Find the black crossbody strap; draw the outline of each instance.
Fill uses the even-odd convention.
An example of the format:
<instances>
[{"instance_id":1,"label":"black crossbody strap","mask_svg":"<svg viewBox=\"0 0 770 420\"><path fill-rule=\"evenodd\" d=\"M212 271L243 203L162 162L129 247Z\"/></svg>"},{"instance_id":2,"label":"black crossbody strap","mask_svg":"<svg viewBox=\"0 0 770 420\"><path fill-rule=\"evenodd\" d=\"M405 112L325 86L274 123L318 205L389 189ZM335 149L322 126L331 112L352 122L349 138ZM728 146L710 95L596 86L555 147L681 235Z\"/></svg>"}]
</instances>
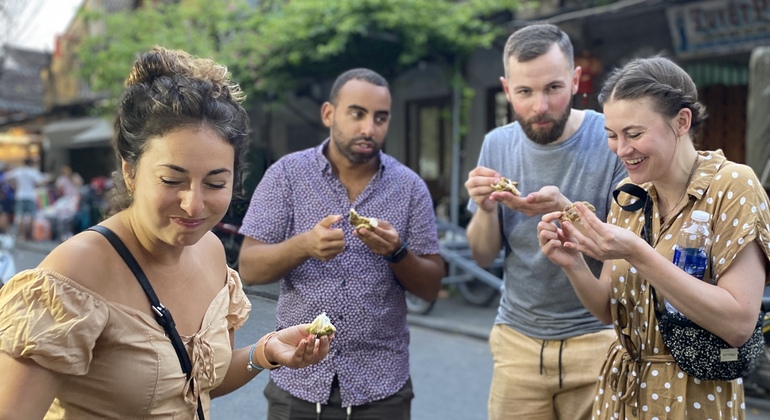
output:
<instances>
[{"instance_id":1,"label":"black crossbody strap","mask_svg":"<svg viewBox=\"0 0 770 420\"><path fill-rule=\"evenodd\" d=\"M192 365L186 349L175 327L175 323L171 314L160 302L149 281L140 266L136 260L122 241L113 231L103 226L97 225L87 229L101 234L108 240L124 261L135 276L146 294L149 300L157 321L164 329L172 344L180 362L181 367L188 380L190 379L192 370ZM199 393L198 398L198 416L200 420L204 420L203 412ZM191 386L194 388L194 378Z\"/></svg>"},{"instance_id":2,"label":"black crossbody strap","mask_svg":"<svg viewBox=\"0 0 770 420\"><path fill-rule=\"evenodd\" d=\"M652 242L652 212L653 204L646 190L634 184L625 184L613 191L613 199L623 210L633 212L643 209L644 215L644 226L642 232L642 236L651 246L655 246ZM619 199L619 195L622 192L637 198L637 200L633 203L625 206L620 204Z\"/></svg>"}]
</instances>

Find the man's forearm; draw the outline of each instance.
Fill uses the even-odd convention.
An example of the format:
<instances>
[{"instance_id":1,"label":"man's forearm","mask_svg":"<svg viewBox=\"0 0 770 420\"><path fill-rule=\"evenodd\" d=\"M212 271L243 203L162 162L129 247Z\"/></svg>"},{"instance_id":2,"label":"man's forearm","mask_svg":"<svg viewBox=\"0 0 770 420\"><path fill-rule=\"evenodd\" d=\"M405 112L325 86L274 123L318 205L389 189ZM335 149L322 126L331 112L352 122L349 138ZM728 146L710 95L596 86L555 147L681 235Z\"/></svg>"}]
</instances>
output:
<instances>
[{"instance_id":1,"label":"man's forearm","mask_svg":"<svg viewBox=\"0 0 770 420\"><path fill-rule=\"evenodd\" d=\"M492 264L499 254L502 245L502 241L499 222L496 209L491 212L487 212L479 208L472 218L467 228L466 233L472 256L478 265L485 268Z\"/></svg>"},{"instance_id":2,"label":"man's forearm","mask_svg":"<svg viewBox=\"0 0 770 420\"><path fill-rule=\"evenodd\" d=\"M281 279L289 272L310 258L303 253L297 243L299 239L295 236L283 242L275 244L266 244L247 237L244 239L239 258L239 272L243 283L251 285L272 283Z\"/></svg>"},{"instance_id":3,"label":"man's forearm","mask_svg":"<svg viewBox=\"0 0 770 420\"><path fill-rule=\"evenodd\" d=\"M440 255L417 255L410 252L401 262L389 264L399 282L409 292L416 295L425 300L431 301L436 298L441 286L441 281L445 274L444 262Z\"/></svg>"}]
</instances>

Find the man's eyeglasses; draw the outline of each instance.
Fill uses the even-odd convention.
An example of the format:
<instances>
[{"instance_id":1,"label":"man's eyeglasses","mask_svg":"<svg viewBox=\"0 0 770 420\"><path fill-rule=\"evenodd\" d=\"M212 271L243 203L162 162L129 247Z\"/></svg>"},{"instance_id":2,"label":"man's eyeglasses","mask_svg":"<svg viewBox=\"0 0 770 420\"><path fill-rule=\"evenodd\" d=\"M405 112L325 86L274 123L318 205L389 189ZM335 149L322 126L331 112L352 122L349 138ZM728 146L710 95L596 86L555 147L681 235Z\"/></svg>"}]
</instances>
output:
<instances>
[{"instance_id":1,"label":"man's eyeglasses","mask_svg":"<svg viewBox=\"0 0 770 420\"><path fill-rule=\"evenodd\" d=\"M620 329L620 334L619 338L621 344L626 350L634 361L639 361L640 357L638 349L629 335L622 331L629 325L630 320L628 311L624 303L618 300L617 306L618 308L618 321Z\"/></svg>"}]
</instances>

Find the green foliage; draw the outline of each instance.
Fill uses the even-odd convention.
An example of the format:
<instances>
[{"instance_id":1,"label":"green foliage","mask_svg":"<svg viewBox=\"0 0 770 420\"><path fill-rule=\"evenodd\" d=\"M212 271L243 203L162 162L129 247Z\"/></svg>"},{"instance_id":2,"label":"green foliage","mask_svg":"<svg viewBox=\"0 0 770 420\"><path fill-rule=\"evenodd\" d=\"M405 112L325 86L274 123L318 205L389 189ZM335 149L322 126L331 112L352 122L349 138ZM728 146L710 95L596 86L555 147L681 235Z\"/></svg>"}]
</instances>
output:
<instances>
[{"instance_id":1,"label":"green foliage","mask_svg":"<svg viewBox=\"0 0 770 420\"><path fill-rule=\"evenodd\" d=\"M241 0L185 0L177 3L152 5L138 10L129 10L107 14L86 12L83 17L99 34L85 37L78 48L78 56L80 63L80 76L89 82L92 91L109 93L113 103L123 89L124 83L135 60L142 53L157 45L172 49L182 49L198 56L211 57L225 63L230 59L222 54L222 47L230 42L237 32L238 25L248 7Z\"/></svg>"},{"instance_id":2,"label":"green foliage","mask_svg":"<svg viewBox=\"0 0 770 420\"><path fill-rule=\"evenodd\" d=\"M294 0L270 3L267 11L253 15L246 25L253 30L247 45L234 46L252 57L251 68L257 76L254 87L260 90L277 94L314 81L328 80L348 68L363 66L371 68L389 77L421 60L439 61L450 72L456 61L464 61L475 49L487 47L504 32L504 28L486 19L497 13L506 12L512 13L519 1L511 0L471 0L465 1L433 0Z\"/></svg>"},{"instance_id":3,"label":"green foliage","mask_svg":"<svg viewBox=\"0 0 770 420\"><path fill-rule=\"evenodd\" d=\"M142 9L102 15L91 13L85 17L101 28L100 35L86 36L78 50L82 77L90 82L91 90L110 93L114 99L118 96L133 63L139 54L156 45L174 49L183 49L195 55L209 57L226 64L247 95L265 95L269 98L278 98L316 82L325 81L352 67L369 67L389 78L422 60L439 62L452 76L475 49L489 47L494 40L504 34L504 27L490 18L501 15L507 20L518 5L518 0L261 0L254 6L247 5L246 0L182 0L166 4L150 2Z\"/></svg>"}]
</instances>

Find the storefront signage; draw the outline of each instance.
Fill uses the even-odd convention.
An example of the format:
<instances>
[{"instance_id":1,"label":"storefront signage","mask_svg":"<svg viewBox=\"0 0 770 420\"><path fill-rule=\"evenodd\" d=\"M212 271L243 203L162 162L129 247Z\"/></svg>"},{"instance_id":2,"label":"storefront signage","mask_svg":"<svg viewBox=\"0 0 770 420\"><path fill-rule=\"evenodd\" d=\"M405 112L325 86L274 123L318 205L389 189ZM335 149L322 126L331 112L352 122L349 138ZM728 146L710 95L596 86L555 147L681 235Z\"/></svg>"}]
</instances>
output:
<instances>
[{"instance_id":1,"label":"storefront signage","mask_svg":"<svg viewBox=\"0 0 770 420\"><path fill-rule=\"evenodd\" d=\"M687 4L667 9L667 17L676 55L681 58L701 57L732 53L747 52L757 46L770 44L770 0L713 0Z\"/></svg>"}]
</instances>

